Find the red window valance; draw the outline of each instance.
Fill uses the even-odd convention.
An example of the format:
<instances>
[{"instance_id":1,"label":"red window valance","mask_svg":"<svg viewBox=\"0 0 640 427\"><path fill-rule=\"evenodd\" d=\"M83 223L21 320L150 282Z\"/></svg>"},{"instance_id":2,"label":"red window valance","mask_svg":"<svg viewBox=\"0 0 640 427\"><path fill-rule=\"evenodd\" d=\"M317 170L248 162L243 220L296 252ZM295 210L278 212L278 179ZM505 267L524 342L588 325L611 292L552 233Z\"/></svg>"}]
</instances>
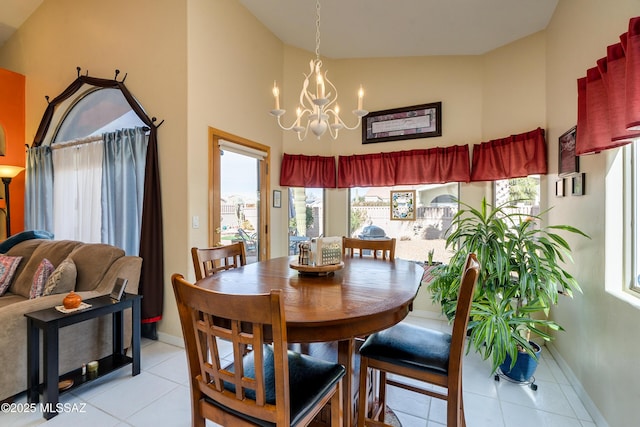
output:
<instances>
[{"instance_id":1,"label":"red window valance","mask_svg":"<svg viewBox=\"0 0 640 427\"><path fill-rule=\"evenodd\" d=\"M594 153L613 148L629 143L635 138L640 137L640 17L630 19L628 33L622 34L619 43L607 47L607 56L596 61L596 66L587 70L586 77L578 78L578 115L576 137L576 154L580 155Z\"/></svg>"},{"instance_id":2,"label":"red window valance","mask_svg":"<svg viewBox=\"0 0 640 427\"><path fill-rule=\"evenodd\" d=\"M456 182L470 182L470 173L469 150L467 145L439 148L423 149L395 152L345 156L339 156L338 163L338 188L405 185Z\"/></svg>"},{"instance_id":3,"label":"red window valance","mask_svg":"<svg viewBox=\"0 0 640 427\"><path fill-rule=\"evenodd\" d=\"M311 188L336 188L336 169L334 157L313 156L299 155L291 155L285 153L283 159L281 167L280 185L285 186Z\"/></svg>"},{"instance_id":4,"label":"red window valance","mask_svg":"<svg viewBox=\"0 0 640 427\"><path fill-rule=\"evenodd\" d=\"M511 178L524 177L534 174L547 174L547 163L545 134L543 129L537 128L536 130L474 145L471 177L471 181L487 181Z\"/></svg>"}]
</instances>

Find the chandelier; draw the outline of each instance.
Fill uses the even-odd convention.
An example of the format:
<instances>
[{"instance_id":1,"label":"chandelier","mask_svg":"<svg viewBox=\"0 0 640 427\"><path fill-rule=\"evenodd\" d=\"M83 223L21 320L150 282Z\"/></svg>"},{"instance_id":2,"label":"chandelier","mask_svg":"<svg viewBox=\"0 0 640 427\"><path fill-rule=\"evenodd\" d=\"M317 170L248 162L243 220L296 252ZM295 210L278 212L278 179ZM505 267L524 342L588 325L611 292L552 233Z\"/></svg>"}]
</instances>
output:
<instances>
[{"instance_id":1,"label":"chandelier","mask_svg":"<svg viewBox=\"0 0 640 427\"><path fill-rule=\"evenodd\" d=\"M369 112L363 109L363 100L364 92L361 85L358 92L357 109L351 112L357 117L357 123L352 127L347 126L339 115L340 109L337 103L338 94L336 88L327 76L327 71L322 72L322 63L319 52L320 44L320 2L316 0L316 58L311 60L309 74L302 73L305 77L300 95L299 105L296 111L296 120L289 126L283 125L281 119L287 110L280 109L279 88L274 80L273 93L275 100L275 109L271 110L270 114L277 118L278 125L284 130L292 130L296 132L299 140L305 139L309 130L319 139L328 130L332 139L336 140L340 129L355 130L360 126L362 119ZM312 78L316 81L312 84Z\"/></svg>"}]
</instances>

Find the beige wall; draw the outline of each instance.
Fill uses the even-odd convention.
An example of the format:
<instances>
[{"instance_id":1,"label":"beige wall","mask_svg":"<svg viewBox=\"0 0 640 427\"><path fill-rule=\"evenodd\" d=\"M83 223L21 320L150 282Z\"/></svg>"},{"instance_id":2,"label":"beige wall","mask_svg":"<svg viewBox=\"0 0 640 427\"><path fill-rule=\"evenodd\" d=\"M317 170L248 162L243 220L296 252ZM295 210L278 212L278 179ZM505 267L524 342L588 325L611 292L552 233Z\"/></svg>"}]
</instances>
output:
<instances>
[{"instance_id":1,"label":"beige wall","mask_svg":"<svg viewBox=\"0 0 640 427\"><path fill-rule=\"evenodd\" d=\"M126 83L129 90L141 103L149 115L165 121L158 130L160 171L163 197L165 264L165 307L172 305L173 296L168 278L172 271L187 271L188 265L184 254L189 243L184 210L174 208L188 206L188 195L183 189L188 187L188 177L183 171L187 170L187 31L186 2L171 0L115 0L107 2L96 0L57 0L43 2L41 6L0 50L0 66L24 74L27 80L26 103L26 141L32 141L46 106L45 95L56 97L76 78L76 66L82 67L82 72L94 77L113 78L115 69L121 70L120 79L127 73Z\"/></svg>"},{"instance_id":2,"label":"beige wall","mask_svg":"<svg viewBox=\"0 0 640 427\"><path fill-rule=\"evenodd\" d=\"M188 248L207 243L208 127L214 127L272 147L271 188L279 189L279 165L282 152L333 155L400 150L475 143L543 127L547 129L550 175L543 183L543 201L555 206L550 215L551 223L572 223L592 235L592 241L574 241L576 265L571 268L583 286L584 294L562 302L553 315L566 328L553 344L611 426L627 426L637 422L640 375L633 367L633 356L640 353L640 340L630 325L638 324L638 310L604 293L604 181L607 165L604 154L581 158L581 170L587 173L587 196L553 198L557 159L557 137L576 123L576 80L625 31L629 17L640 14L639 0L561 0L548 29L481 56L335 60L325 59L325 68L340 91L340 106L345 113L354 108L359 84L365 86L365 108L371 111L437 101L443 101L443 137L362 145L360 131L343 131L338 140L310 138L300 143L292 134L282 134L267 113L274 103L269 89L276 78L282 88L282 105L292 113L311 54L282 44L234 0L141 0L136 1L60 0L45 2L6 45L0 48L0 66L27 76L26 140L31 141L45 108L44 95L57 96L75 77L75 66L81 66L93 76L110 78L116 68L127 74L127 86L151 115L166 121L158 131L165 231L165 316L159 328L165 338L181 336L168 277L175 271L193 277ZM327 193L327 234L342 235L347 229L347 191L330 189ZM286 203L282 209L271 209L272 256L286 254ZM473 204L483 196L492 197L490 184L462 184L461 197ZM201 229L191 229L191 217L197 215L201 220Z\"/></svg>"},{"instance_id":3,"label":"beige wall","mask_svg":"<svg viewBox=\"0 0 640 427\"><path fill-rule=\"evenodd\" d=\"M172 271L167 270L167 276L172 272L182 273L191 280L195 280L189 248L195 246L208 246L208 225L209 151L208 130L212 127L270 147L273 167L270 171L270 188L278 188L282 135L268 113L272 103L271 87L274 79L281 79L282 67L282 43L276 38L243 7L236 0L189 0L187 4L188 23L187 28L188 48L187 85L188 101L187 130L185 138L185 151L188 158L184 176L188 184L177 190L185 196L185 209L178 209L180 217L175 229L183 236L184 244L169 249L181 262ZM171 288L166 287L164 319L161 325L162 332L174 336L182 336ZM281 221L278 214L285 210L270 208L272 221L271 234L286 236L286 222ZM282 239L272 239L272 256L286 256L286 242ZM200 229L191 228L191 216L200 217Z\"/></svg>"},{"instance_id":4,"label":"beige wall","mask_svg":"<svg viewBox=\"0 0 640 427\"><path fill-rule=\"evenodd\" d=\"M604 269L605 239L623 241L623 236L607 235L605 231L605 177L608 169L607 158L611 153L580 157L580 171L586 173L586 195L582 197L549 198L550 204L555 206L549 215L552 223L569 223L579 227L592 236L592 240L573 239L575 264L572 270L585 292L571 300L564 299L553 313L557 321L567 329L560 334L554 344L610 426L626 426L637 425L640 415L638 404L640 397L640 372L636 367L637 356L640 352L640 336L635 326L640 322L640 313L638 309L606 293L604 289L607 280ZM553 194L557 169L557 142L560 135L576 124L576 79L585 75L586 69L594 66L596 60L606 55L606 47L617 42L620 34L627 31L629 18L640 15L640 3L636 0L611 0L606 2L593 0L561 0L547 31L547 86L546 93L550 174L547 184L548 193Z\"/></svg>"}]
</instances>

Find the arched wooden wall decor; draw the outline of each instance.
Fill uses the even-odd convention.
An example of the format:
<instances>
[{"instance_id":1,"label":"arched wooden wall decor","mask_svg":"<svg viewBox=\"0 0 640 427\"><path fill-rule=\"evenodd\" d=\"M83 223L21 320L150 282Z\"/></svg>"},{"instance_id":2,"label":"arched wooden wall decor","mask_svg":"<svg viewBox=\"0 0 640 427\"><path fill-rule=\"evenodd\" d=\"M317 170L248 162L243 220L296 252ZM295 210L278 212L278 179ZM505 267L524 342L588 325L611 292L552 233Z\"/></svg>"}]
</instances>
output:
<instances>
[{"instance_id":1,"label":"arched wooden wall decor","mask_svg":"<svg viewBox=\"0 0 640 427\"><path fill-rule=\"evenodd\" d=\"M141 106L125 86L126 74L121 81L117 80L120 71L116 70L114 80L91 77L80 74L81 67L77 67L77 79L72 83L59 95L50 102L47 96L48 104L31 147L36 147L42 144L53 119L55 110L58 105L72 96L82 87L86 84L101 88L119 89L132 109L144 124L149 127L149 137L146 161L140 247L139 255L143 260L139 289L139 294L143 295L142 304L142 324L151 324L153 331L147 334L155 338L155 323L161 319L163 306L163 275L164 265L162 207L158 156L157 147L157 129L164 121L156 125L156 117L149 118Z\"/></svg>"}]
</instances>

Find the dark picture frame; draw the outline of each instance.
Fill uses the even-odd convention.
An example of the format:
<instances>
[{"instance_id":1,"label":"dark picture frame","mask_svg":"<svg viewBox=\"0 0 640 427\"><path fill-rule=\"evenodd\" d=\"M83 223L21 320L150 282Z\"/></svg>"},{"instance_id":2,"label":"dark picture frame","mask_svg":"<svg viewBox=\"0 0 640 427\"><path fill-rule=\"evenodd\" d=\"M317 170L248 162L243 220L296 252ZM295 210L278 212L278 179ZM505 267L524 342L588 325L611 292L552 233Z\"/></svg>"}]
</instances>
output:
<instances>
[{"instance_id":1,"label":"dark picture frame","mask_svg":"<svg viewBox=\"0 0 640 427\"><path fill-rule=\"evenodd\" d=\"M363 119L362 130L362 144L422 138L437 137L442 136L442 102L435 102L426 104L378 111L368 113Z\"/></svg>"},{"instance_id":2,"label":"dark picture frame","mask_svg":"<svg viewBox=\"0 0 640 427\"><path fill-rule=\"evenodd\" d=\"M128 280L129 279L123 278L117 278L113 288L110 295L110 298L117 301L120 301L126 287Z\"/></svg>"},{"instance_id":3,"label":"dark picture frame","mask_svg":"<svg viewBox=\"0 0 640 427\"><path fill-rule=\"evenodd\" d=\"M281 191L279 190L273 190L273 207L276 208L281 208Z\"/></svg>"},{"instance_id":4,"label":"dark picture frame","mask_svg":"<svg viewBox=\"0 0 640 427\"><path fill-rule=\"evenodd\" d=\"M575 154L576 134L576 125L559 137L558 150L558 176L565 176L579 172L579 157Z\"/></svg>"},{"instance_id":5,"label":"dark picture frame","mask_svg":"<svg viewBox=\"0 0 640 427\"><path fill-rule=\"evenodd\" d=\"M580 173L572 176L572 196L581 196L585 195L586 179L586 173Z\"/></svg>"}]
</instances>

